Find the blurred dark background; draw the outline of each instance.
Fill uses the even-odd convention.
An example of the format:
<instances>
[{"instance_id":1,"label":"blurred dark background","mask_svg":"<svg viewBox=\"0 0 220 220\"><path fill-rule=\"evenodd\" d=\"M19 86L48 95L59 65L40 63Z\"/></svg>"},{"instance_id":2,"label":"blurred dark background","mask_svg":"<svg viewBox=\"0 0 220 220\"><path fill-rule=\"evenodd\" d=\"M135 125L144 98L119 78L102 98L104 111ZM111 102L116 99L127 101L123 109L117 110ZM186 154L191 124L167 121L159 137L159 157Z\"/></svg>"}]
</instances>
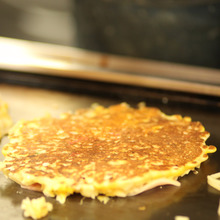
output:
<instances>
[{"instance_id":1,"label":"blurred dark background","mask_svg":"<svg viewBox=\"0 0 220 220\"><path fill-rule=\"evenodd\" d=\"M10 37L45 42L73 46L107 53L124 55L171 62L216 68L220 68L220 0L196 0L192 1L186 0L125 0L121 1L115 0L40 0L36 1L22 0L0 0L0 36Z\"/></svg>"},{"instance_id":2,"label":"blurred dark background","mask_svg":"<svg viewBox=\"0 0 220 220\"><path fill-rule=\"evenodd\" d=\"M72 16L71 1L69 0L39 0L35 1L23 0L0 0L0 36L23 39L59 44L64 45L72 45L74 41L73 22Z\"/></svg>"}]
</instances>

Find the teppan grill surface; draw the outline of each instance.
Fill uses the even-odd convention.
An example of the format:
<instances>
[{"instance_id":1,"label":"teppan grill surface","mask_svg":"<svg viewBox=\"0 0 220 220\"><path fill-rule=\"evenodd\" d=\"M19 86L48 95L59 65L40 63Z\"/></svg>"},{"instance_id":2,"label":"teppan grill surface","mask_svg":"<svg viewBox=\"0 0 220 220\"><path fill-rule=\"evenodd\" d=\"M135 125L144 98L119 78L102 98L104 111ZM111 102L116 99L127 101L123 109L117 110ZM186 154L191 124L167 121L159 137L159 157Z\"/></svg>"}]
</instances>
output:
<instances>
[{"instance_id":1,"label":"teppan grill surface","mask_svg":"<svg viewBox=\"0 0 220 220\"><path fill-rule=\"evenodd\" d=\"M192 219L218 219L217 210L219 202L220 192L214 189L207 184L207 175L220 171L220 155L218 149L205 163L204 162L196 175L192 173L180 179L181 187L166 186L149 191L133 197L123 198L113 198L105 205L97 200L87 199L82 199L81 195L75 194L69 197L64 205L59 204L54 198L47 198L47 200L53 203L54 209L45 219L98 219L136 219L140 220L151 219L173 219L177 215L181 215L188 216ZM0 87L1 98L8 103L11 115L15 123L20 119L29 119L49 113L56 116L65 111L88 107L93 103L99 103L106 106L125 101L134 106L141 100L135 101L134 97L122 93L116 96L104 96L103 93L99 95L94 93L86 94L82 92L58 91L60 90L29 86L2 83ZM180 102L169 100L164 92L160 99L153 97L151 93L152 97L142 97L142 101L145 101L148 105L158 107L168 114L174 114L176 113L190 116L194 120L198 120L202 122L211 135L207 143L214 145L219 149L220 138L219 134L220 114L220 107L213 102L209 105L210 100L205 104L199 104L187 103L180 100ZM0 177L0 209L1 207L0 219L6 219L17 220L24 219L21 208L21 200L27 197L34 198L42 196L40 192L35 192L23 189L17 184L8 179L7 180L1 172ZM2 139L1 147L8 141L6 137ZM1 162L4 156L1 153Z\"/></svg>"},{"instance_id":2,"label":"teppan grill surface","mask_svg":"<svg viewBox=\"0 0 220 220\"><path fill-rule=\"evenodd\" d=\"M174 220L176 215L187 216L192 220L219 220L217 212L219 202L220 192L216 190L207 184L207 176L220 171L220 153L219 149L220 143L219 127L220 123L220 101L218 93L218 84L217 80L212 94L196 91L177 91L164 88L160 88L136 85L128 85L120 83L82 79L78 77L71 77L64 75L56 75L46 74L46 69L44 69L44 74L33 72L28 69L7 68L3 65L0 72L0 91L1 99L8 103L10 112L14 123L21 119L31 119L36 117L43 116L47 113L57 117L61 112L74 111L80 108L88 108L94 103L98 103L105 106L126 102L134 107L140 102L144 102L149 106L154 106L159 108L167 114L180 114L184 116L190 116L193 121L200 121L210 133L210 137L206 144L217 146L217 152L210 155L209 159L202 164L197 174L191 173L185 176L180 179L181 187L167 186L159 187L136 196L124 198L111 198L106 205L95 199L83 198L79 193L68 197L66 203L62 205L53 198L46 199L53 204L54 210L42 219L59 220L97 220L124 219L128 220L132 219L141 220ZM35 198L42 197L43 193L31 191L22 188L17 184L10 180L0 173L0 219L9 220L21 220L25 218L21 209L21 202L25 197ZM0 151L4 145L9 140L5 136L1 142ZM0 153L0 160L5 159ZM204 81L200 86L205 85Z\"/></svg>"}]
</instances>

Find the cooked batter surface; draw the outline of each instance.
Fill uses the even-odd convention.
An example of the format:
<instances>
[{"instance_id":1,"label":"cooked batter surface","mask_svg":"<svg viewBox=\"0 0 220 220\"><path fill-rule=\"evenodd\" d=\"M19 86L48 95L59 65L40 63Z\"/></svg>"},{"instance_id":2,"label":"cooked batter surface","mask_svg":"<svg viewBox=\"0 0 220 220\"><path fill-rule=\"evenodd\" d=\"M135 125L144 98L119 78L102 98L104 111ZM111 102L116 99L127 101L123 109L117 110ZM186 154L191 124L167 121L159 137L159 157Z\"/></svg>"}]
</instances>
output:
<instances>
[{"instance_id":1,"label":"cooked batter surface","mask_svg":"<svg viewBox=\"0 0 220 220\"><path fill-rule=\"evenodd\" d=\"M64 113L59 119L48 116L28 121L19 121L10 132L10 143L4 146L3 151L6 160L2 163L2 171L9 177L26 188L43 191L47 196L56 196L60 202L64 202L66 197L74 192L78 192L85 196L94 198L99 194L104 194L108 196L121 196L134 195L145 190L149 184L158 181L157 185L169 183L186 174L197 167L208 158L207 153L212 153L216 151L215 146L208 146L204 143L209 136L200 122L192 122L190 118L177 115L167 116L158 109L141 105L136 109L124 103L106 108L99 105L89 109L83 109L73 113Z\"/></svg>"}]
</instances>

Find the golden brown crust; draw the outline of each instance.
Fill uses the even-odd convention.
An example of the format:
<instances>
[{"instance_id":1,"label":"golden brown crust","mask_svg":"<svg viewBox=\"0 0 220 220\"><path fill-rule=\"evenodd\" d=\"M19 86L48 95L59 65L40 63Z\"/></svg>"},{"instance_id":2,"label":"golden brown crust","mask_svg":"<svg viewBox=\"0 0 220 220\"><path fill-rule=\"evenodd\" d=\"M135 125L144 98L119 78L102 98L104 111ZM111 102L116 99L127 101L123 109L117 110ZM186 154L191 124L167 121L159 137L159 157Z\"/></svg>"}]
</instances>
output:
<instances>
[{"instance_id":1,"label":"golden brown crust","mask_svg":"<svg viewBox=\"0 0 220 220\"><path fill-rule=\"evenodd\" d=\"M212 153L217 149L213 146L208 146L204 144L209 135L200 122L192 122L188 116L184 118L179 115L167 116L158 109L142 106L137 109L132 108L123 103L107 108L100 106L86 110L79 110L75 114L65 113L59 118L46 117L29 121L21 121L14 127L10 133L11 142L4 147L3 152L6 158L4 162L3 172L18 183L29 186L36 183L40 184L43 191L47 184L44 180L37 180L43 177L52 180L58 177L62 179L61 182L67 180L71 182L68 186L72 189L71 193L75 191L85 194L84 190L88 190L89 186L94 193L93 196L97 194L102 193L113 196L121 194L114 192L124 190L125 195L157 178L167 178L174 179L187 173L200 165L200 163L207 159L207 153ZM28 183L25 182L25 175L31 177L33 181ZM128 180L132 182L133 186L127 184ZM125 182L128 189L123 189ZM23 177L17 177L18 172Z\"/></svg>"}]
</instances>

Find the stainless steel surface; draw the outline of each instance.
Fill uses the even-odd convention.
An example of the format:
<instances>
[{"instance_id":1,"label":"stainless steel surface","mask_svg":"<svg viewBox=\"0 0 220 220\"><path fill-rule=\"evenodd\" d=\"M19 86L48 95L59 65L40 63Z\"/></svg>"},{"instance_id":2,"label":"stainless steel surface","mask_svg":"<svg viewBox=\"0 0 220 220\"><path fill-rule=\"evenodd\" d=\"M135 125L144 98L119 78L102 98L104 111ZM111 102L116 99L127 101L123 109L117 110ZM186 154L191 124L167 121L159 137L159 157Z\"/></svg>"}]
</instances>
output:
<instances>
[{"instance_id":1,"label":"stainless steel surface","mask_svg":"<svg viewBox=\"0 0 220 220\"><path fill-rule=\"evenodd\" d=\"M220 171L220 154L219 150L210 156L209 160L203 163L197 174L192 173L180 179L181 183L181 187L176 187L168 186L155 189L141 194L137 196L125 198L113 198L105 205L96 200L88 199L82 200L81 196L76 194L69 197L64 205L59 204L54 198L48 198L46 199L54 204L54 210L44 219L57 220L80 220L123 219L130 220L134 219L139 220L174 220L174 216L179 215L189 216L191 220L218 220L217 209L219 202L220 193L207 185L206 175ZM1 98L9 104L10 113L15 123L20 119L28 119L41 116L47 113L57 116L62 112L71 110L73 111L79 108L89 107L94 102L107 106L122 101L126 101L132 105L136 105L135 101L129 102L129 99L114 100L114 99L95 96L72 93L66 93L58 91L5 84L0 84L0 92ZM177 113L191 116L193 120L200 120L211 134L207 144L212 144L219 148L220 140L219 132L220 118L220 107L200 106L191 104L185 105L179 103L169 104L161 102L155 105L160 108L167 114L173 114ZM34 192L23 189L15 183L7 179L0 172L0 219L5 220L20 220L24 219L20 206L22 199L28 196L32 198L40 197L42 194L38 192ZM153 101L148 96L147 104L152 105ZM1 144L0 151L3 144L7 142L7 138L4 138ZM1 153L0 160L4 159Z\"/></svg>"},{"instance_id":2,"label":"stainless steel surface","mask_svg":"<svg viewBox=\"0 0 220 220\"><path fill-rule=\"evenodd\" d=\"M203 94L207 95L220 96L220 70L216 69L198 67L148 60L117 56L93 52L75 48L27 41L5 38L0 38L0 69L7 70L26 72L27 74L31 73L74 78L113 83L146 87L151 88L170 90L175 91L188 92L196 94Z\"/></svg>"}]
</instances>

